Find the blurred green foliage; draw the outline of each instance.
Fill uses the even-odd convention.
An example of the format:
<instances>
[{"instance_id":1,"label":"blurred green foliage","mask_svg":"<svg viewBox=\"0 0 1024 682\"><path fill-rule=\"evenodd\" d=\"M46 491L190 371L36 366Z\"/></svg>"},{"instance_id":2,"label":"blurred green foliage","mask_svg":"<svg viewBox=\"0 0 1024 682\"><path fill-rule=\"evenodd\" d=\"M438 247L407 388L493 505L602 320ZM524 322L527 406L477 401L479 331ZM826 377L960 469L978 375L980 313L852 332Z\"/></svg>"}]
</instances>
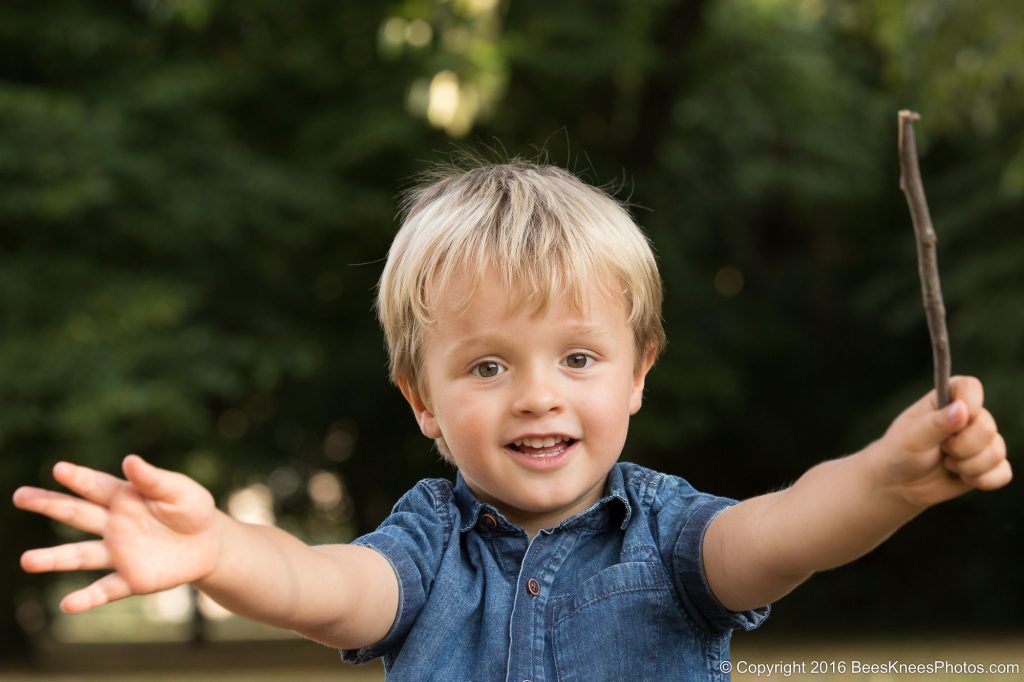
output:
<instances>
[{"instance_id":1,"label":"blurred green foliage","mask_svg":"<svg viewBox=\"0 0 1024 682\"><path fill-rule=\"evenodd\" d=\"M373 288L395 226L396 195L420 171L468 144L494 156L539 154L619 193L654 240L666 284L669 348L654 374L624 457L680 475L709 491L740 497L783 486L815 462L861 448L931 385L931 355L919 292L912 229L897 179L896 110L918 109L922 169L937 229L955 372L979 375L1010 447L1024 439L1017 397L1024 376L1024 235L1020 228L1024 175L1024 6L991 0L968 3L928 0L668 0L538 3L486 0L409 0L391 3L143 0L132 3L4 3L0 14L0 473L5 485L48 484L51 463L64 457L112 471L129 451L196 476L219 495L283 469L304 478L322 469L339 471L354 502L354 517L318 514L299 485L277 499L279 515L305 537L343 540L372 527L419 477L451 474L418 433L397 391L388 385L382 339L372 316ZM1007 605L1024 598L1011 566L1021 560L1017 484L998 494L971 495L925 515L857 565L813 580L777 608L770 627L796 631L838 627L825 613L841 607L851 626L870 630L1015 626ZM35 598L45 581L19 573L17 554L55 539L49 524L5 508L0 640L10 652L24 647L11 605Z\"/></svg>"}]
</instances>

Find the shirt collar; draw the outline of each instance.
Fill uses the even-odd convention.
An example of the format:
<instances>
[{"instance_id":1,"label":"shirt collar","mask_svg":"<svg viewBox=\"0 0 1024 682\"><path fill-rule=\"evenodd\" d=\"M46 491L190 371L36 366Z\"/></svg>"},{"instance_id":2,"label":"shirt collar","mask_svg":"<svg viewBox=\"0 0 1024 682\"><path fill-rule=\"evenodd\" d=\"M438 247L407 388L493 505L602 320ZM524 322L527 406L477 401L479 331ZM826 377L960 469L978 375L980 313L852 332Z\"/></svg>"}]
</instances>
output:
<instances>
[{"instance_id":1,"label":"shirt collar","mask_svg":"<svg viewBox=\"0 0 1024 682\"><path fill-rule=\"evenodd\" d=\"M620 464L616 463L608 474L603 496L589 508L562 521L556 528L561 529L580 528L599 529L605 527L613 513L620 510L622 519L620 526L623 530L627 527L632 511L626 492ZM480 516L485 513L491 513L498 522L492 531L496 533L512 531L520 534L524 530L510 521L492 505L480 501L466 483L460 471L458 471L453 492L455 503L461 514L460 532L466 532L475 527L489 529L480 520Z\"/></svg>"}]
</instances>

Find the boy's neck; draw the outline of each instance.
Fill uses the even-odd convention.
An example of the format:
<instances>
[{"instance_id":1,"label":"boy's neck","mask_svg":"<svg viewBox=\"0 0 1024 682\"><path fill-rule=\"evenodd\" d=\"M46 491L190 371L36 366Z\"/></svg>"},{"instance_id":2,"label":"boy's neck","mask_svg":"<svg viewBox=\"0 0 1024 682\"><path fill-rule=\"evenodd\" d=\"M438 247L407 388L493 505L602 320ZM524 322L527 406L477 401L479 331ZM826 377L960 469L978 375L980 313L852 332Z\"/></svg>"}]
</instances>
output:
<instances>
[{"instance_id":1,"label":"boy's neck","mask_svg":"<svg viewBox=\"0 0 1024 682\"><path fill-rule=\"evenodd\" d=\"M526 511L514 508L501 500L483 491L474 483L468 480L463 475L463 480L479 501L492 505L507 519L521 528L526 532L530 541L534 539L542 529L549 529L557 526L565 520L589 508L602 498L607 485L608 478L607 474L600 482L571 504L561 508L540 512Z\"/></svg>"}]
</instances>

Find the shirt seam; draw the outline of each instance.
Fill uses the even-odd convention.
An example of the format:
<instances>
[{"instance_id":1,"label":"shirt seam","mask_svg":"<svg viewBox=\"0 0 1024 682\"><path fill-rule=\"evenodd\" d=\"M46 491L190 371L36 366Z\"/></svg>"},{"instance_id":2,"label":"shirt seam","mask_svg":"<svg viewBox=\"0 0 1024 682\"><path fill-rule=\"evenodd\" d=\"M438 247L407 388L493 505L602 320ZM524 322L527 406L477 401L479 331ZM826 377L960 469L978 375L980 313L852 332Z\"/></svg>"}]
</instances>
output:
<instances>
[{"instance_id":1,"label":"shirt seam","mask_svg":"<svg viewBox=\"0 0 1024 682\"><path fill-rule=\"evenodd\" d=\"M676 608L683 618L706 646L708 641L708 630L694 619L685 605L686 601L673 580L673 576L677 575L675 561L677 557L674 546L669 554L667 563L661 551L657 552L659 560L669 577L669 587ZM650 483L657 481L657 485L650 488L652 497L649 508L651 517L655 516L664 508L664 504L656 507L658 494L666 483L669 477L661 472L652 472Z\"/></svg>"},{"instance_id":2,"label":"shirt seam","mask_svg":"<svg viewBox=\"0 0 1024 682\"><path fill-rule=\"evenodd\" d=\"M439 575L449 548L455 526L450 509L450 504L454 498L449 480L438 479L434 481L435 486L428 487L436 514L443 519L445 526L444 541L440 551L440 558L436 575ZM443 503L438 498L438 491L443 491L446 498Z\"/></svg>"},{"instance_id":3,"label":"shirt seam","mask_svg":"<svg viewBox=\"0 0 1024 682\"><path fill-rule=\"evenodd\" d=\"M450 537L452 531L454 527L454 522L451 512L450 507L454 497L451 490L450 482L445 479L433 479L428 487L435 513L444 518L446 538ZM439 493L443 493L444 500L439 499Z\"/></svg>"},{"instance_id":4,"label":"shirt seam","mask_svg":"<svg viewBox=\"0 0 1024 682\"><path fill-rule=\"evenodd\" d=\"M656 591L671 586L667 584L649 584L651 585L634 586L630 586L614 589L594 597L570 609L553 623L553 626L557 626L569 618L576 615L585 608L590 605L601 601L615 595L633 592Z\"/></svg>"}]
</instances>

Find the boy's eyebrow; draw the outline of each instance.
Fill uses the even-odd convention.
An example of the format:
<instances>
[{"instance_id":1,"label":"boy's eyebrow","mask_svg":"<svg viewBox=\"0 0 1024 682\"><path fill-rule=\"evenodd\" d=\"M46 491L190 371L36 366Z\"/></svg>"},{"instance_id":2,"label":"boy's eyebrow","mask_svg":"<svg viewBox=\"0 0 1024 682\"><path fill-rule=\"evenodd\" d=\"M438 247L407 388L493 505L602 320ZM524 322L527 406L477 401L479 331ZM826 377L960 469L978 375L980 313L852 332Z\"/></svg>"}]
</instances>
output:
<instances>
[{"instance_id":1,"label":"boy's eyebrow","mask_svg":"<svg viewBox=\"0 0 1024 682\"><path fill-rule=\"evenodd\" d=\"M477 346L490 346L500 342L504 339L498 335L487 334L471 337L463 337L451 347L449 355L455 355Z\"/></svg>"}]
</instances>

